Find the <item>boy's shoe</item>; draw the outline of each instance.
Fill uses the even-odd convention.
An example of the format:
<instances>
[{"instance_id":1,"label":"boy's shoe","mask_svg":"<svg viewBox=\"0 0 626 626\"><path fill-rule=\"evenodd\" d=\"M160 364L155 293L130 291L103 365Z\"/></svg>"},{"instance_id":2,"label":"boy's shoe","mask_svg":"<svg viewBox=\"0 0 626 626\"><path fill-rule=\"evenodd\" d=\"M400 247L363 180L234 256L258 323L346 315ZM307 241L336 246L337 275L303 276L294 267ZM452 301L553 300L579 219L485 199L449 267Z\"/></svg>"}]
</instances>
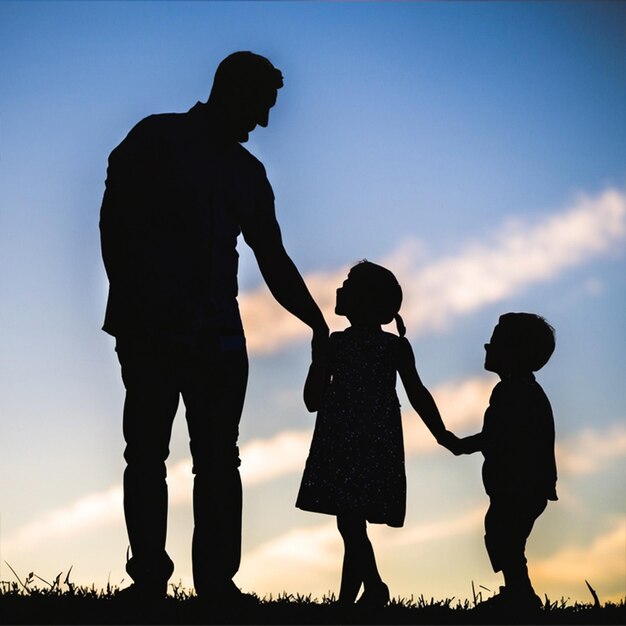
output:
<instances>
[{"instance_id":1,"label":"boy's shoe","mask_svg":"<svg viewBox=\"0 0 626 626\"><path fill-rule=\"evenodd\" d=\"M534 592L524 593L512 593L505 587L501 586L499 593L488 599L478 604L473 610L478 612L489 611L511 611L522 612L535 611L541 609L543 605L542 601Z\"/></svg>"},{"instance_id":2,"label":"boy's shoe","mask_svg":"<svg viewBox=\"0 0 626 626\"><path fill-rule=\"evenodd\" d=\"M371 587L366 589L356 603L356 606L360 608L380 608L384 607L389 603L390 597L388 586L382 582L373 589Z\"/></svg>"}]
</instances>

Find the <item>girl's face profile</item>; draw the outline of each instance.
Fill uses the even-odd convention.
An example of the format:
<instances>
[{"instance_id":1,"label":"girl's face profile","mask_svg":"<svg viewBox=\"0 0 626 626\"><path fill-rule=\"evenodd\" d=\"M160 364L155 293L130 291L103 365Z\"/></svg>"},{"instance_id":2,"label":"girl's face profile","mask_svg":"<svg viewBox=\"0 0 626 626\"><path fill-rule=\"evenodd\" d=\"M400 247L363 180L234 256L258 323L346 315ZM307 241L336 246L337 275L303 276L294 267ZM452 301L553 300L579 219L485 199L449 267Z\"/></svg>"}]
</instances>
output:
<instances>
[{"instance_id":1,"label":"girl's face profile","mask_svg":"<svg viewBox=\"0 0 626 626\"><path fill-rule=\"evenodd\" d=\"M335 313L338 315L347 315L347 305L348 295L350 290L349 281L349 277L343 282L342 286L337 289L336 294L336 300Z\"/></svg>"},{"instance_id":2,"label":"girl's face profile","mask_svg":"<svg viewBox=\"0 0 626 626\"><path fill-rule=\"evenodd\" d=\"M355 303L359 295L359 280L355 278L351 271L341 287L338 288L336 292L336 301L335 312L337 315L348 316L354 313Z\"/></svg>"}]
</instances>

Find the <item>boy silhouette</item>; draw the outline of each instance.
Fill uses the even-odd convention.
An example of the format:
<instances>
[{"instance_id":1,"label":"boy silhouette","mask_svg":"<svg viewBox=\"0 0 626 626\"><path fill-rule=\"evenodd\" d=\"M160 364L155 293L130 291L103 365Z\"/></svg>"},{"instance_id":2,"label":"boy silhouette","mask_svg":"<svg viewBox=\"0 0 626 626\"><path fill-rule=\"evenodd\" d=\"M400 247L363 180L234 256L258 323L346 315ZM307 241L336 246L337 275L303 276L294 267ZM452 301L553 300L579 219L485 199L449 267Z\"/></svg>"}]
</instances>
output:
<instances>
[{"instance_id":1,"label":"boy silhouette","mask_svg":"<svg viewBox=\"0 0 626 626\"><path fill-rule=\"evenodd\" d=\"M522 609L536 609L541 607L541 600L535 593L528 574L525 546L535 521L546 508L548 500L557 500L556 489L557 474L554 451L555 433L553 415L549 400L533 374L546 364L555 349L554 329L540 316L528 313L507 313L500 317L489 343L485 344L485 369L499 375L501 380L493 389L480 433L460 439L454 452L469 454L480 450L485 455L481 478L491 502L485 518L485 544L494 571L503 573L505 586L500 588L500 593L483 604L487 607Z\"/></svg>"}]
</instances>

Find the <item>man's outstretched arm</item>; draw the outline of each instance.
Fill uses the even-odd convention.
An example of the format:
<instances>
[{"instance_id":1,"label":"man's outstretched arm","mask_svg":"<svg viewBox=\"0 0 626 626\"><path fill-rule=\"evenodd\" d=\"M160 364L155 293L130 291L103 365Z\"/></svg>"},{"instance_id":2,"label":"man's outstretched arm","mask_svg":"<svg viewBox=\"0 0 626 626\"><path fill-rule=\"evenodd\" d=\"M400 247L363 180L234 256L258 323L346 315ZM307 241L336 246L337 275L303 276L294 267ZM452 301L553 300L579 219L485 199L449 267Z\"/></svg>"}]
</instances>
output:
<instances>
[{"instance_id":1,"label":"man's outstretched arm","mask_svg":"<svg viewBox=\"0 0 626 626\"><path fill-rule=\"evenodd\" d=\"M301 275L286 251L282 242L279 226L275 220L268 220L263 223L258 221L254 227L244 230L244 236L254 253L262 275L270 291L279 304L313 330L313 351L323 351L328 338L328 326L319 308L310 293Z\"/></svg>"},{"instance_id":2,"label":"man's outstretched arm","mask_svg":"<svg viewBox=\"0 0 626 626\"><path fill-rule=\"evenodd\" d=\"M272 244L257 244L253 249L262 275L270 291L279 304L311 328L315 334L328 336L328 326L319 308L310 293L301 275L280 241Z\"/></svg>"}]
</instances>

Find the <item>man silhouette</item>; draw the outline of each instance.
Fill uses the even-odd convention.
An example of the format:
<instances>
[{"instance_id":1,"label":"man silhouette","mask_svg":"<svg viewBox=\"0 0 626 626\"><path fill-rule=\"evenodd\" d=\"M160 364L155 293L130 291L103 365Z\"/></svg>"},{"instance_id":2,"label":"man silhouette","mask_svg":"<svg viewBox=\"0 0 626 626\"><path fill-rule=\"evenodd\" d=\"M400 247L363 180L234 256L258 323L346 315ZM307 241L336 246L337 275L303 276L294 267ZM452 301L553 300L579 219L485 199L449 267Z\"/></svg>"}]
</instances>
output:
<instances>
[{"instance_id":1,"label":"man silhouette","mask_svg":"<svg viewBox=\"0 0 626 626\"><path fill-rule=\"evenodd\" d=\"M110 154L100 222L102 254L110 286L103 330L114 336L126 393L122 423L125 441L124 510L132 556L125 566L134 583L129 589L130 596L153 600L164 596L174 565L165 550L167 511L166 466L172 425L181 395L185 404L194 474L193 500L194 526L192 553L194 583L198 596L230 603L245 597L232 581L240 563L242 496L237 439L247 380L248 365L244 334L237 304L237 237L241 232L254 253L263 277L277 302L313 329L313 349L324 349L329 329L298 271L285 250L274 210L274 196L262 164L241 145L257 125L266 127L283 75L266 58L249 52L235 52L220 62L207 103L198 103L185 113L152 115L139 122Z\"/></svg>"}]
</instances>

